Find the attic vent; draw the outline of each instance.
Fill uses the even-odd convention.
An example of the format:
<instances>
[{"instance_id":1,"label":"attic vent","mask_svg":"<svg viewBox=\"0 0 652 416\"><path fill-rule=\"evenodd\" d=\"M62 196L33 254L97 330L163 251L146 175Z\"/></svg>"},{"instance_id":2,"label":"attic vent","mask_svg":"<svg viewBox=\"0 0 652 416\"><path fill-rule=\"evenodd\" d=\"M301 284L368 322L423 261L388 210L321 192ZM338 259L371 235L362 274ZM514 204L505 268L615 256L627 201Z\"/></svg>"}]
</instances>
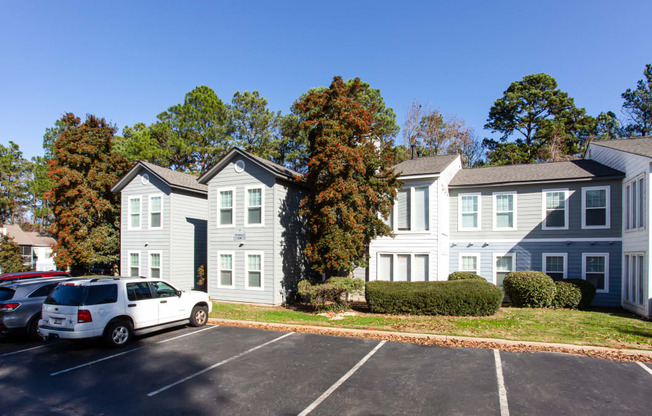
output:
<instances>
[{"instance_id":1,"label":"attic vent","mask_svg":"<svg viewBox=\"0 0 652 416\"><path fill-rule=\"evenodd\" d=\"M150 180L149 175L147 174L143 174L141 177L141 182L144 186L145 185L149 184Z\"/></svg>"},{"instance_id":2,"label":"attic vent","mask_svg":"<svg viewBox=\"0 0 652 416\"><path fill-rule=\"evenodd\" d=\"M245 167L245 163L243 160L239 160L235 162L234 170L238 173L243 172Z\"/></svg>"}]
</instances>

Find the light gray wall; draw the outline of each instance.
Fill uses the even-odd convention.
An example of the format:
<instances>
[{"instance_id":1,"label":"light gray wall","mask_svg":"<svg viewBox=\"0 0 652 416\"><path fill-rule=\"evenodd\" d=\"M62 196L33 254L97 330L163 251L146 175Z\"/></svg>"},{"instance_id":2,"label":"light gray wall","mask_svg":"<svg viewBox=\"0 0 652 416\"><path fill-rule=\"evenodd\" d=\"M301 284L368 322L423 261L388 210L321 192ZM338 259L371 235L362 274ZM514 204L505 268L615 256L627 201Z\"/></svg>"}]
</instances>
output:
<instances>
[{"instance_id":1,"label":"light gray wall","mask_svg":"<svg viewBox=\"0 0 652 416\"><path fill-rule=\"evenodd\" d=\"M172 226L171 251L171 274L175 283L182 289L187 290L195 288L200 289L195 283L195 278L198 268L202 265L206 265L207 255L207 228L208 206L207 195L202 197L198 194L174 190L171 196Z\"/></svg>"}]
</instances>

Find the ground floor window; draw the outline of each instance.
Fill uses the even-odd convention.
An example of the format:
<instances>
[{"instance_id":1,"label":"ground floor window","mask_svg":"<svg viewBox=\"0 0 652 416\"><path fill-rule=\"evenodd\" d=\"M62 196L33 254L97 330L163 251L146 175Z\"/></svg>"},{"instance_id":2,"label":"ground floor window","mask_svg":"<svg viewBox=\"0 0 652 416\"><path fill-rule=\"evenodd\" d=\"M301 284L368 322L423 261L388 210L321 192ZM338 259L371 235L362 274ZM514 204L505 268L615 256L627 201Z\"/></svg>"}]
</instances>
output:
<instances>
[{"instance_id":1,"label":"ground floor window","mask_svg":"<svg viewBox=\"0 0 652 416\"><path fill-rule=\"evenodd\" d=\"M129 255L129 276L133 276L136 277L140 275L140 253L138 252L130 252Z\"/></svg>"},{"instance_id":2,"label":"ground floor window","mask_svg":"<svg viewBox=\"0 0 652 416\"><path fill-rule=\"evenodd\" d=\"M262 267L263 263L263 254L259 252L246 252L245 256L246 258L245 267L246 265L246 279L245 281L247 289L263 290L263 271Z\"/></svg>"},{"instance_id":3,"label":"ground floor window","mask_svg":"<svg viewBox=\"0 0 652 416\"><path fill-rule=\"evenodd\" d=\"M543 266L543 273L549 276L554 280L561 280L567 278L567 253L544 253L542 262Z\"/></svg>"},{"instance_id":4,"label":"ground floor window","mask_svg":"<svg viewBox=\"0 0 652 416\"><path fill-rule=\"evenodd\" d=\"M218 252L218 287L226 287L233 288L234 286L233 277L233 265L234 253L230 252Z\"/></svg>"},{"instance_id":5,"label":"ground floor window","mask_svg":"<svg viewBox=\"0 0 652 416\"><path fill-rule=\"evenodd\" d=\"M153 278L161 278L161 253L159 252L150 252L150 277Z\"/></svg>"},{"instance_id":6,"label":"ground floor window","mask_svg":"<svg viewBox=\"0 0 652 416\"><path fill-rule=\"evenodd\" d=\"M515 253L510 253L501 255L494 254L494 281L496 285L502 289L503 285L504 278L511 272L515 271L516 259Z\"/></svg>"},{"instance_id":7,"label":"ground floor window","mask_svg":"<svg viewBox=\"0 0 652 416\"><path fill-rule=\"evenodd\" d=\"M626 300L632 303L642 306L644 302L645 264L645 258L644 253L629 253L624 255L624 289L623 294Z\"/></svg>"},{"instance_id":8,"label":"ground floor window","mask_svg":"<svg viewBox=\"0 0 652 416\"><path fill-rule=\"evenodd\" d=\"M378 254L377 271L377 280L392 281L429 281L429 254L387 253Z\"/></svg>"},{"instance_id":9,"label":"ground floor window","mask_svg":"<svg viewBox=\"0 0 652 416\"><path fill-rule=\"evenodd\" d=\"M583 259L582 264L582 278L590 282L595 286L598 293L608 293L608 288L609 270L608 265L609 253L583 253L582 256Z\"/></svg>"},{"instance_id":10,"label":"ground floor window","mask_svg":"<svg viewBox=\"0 0 652 416\"><path fill-rule=\"evenodd\" d=\"M463 253L465 254L460 254L458 271L470 272L479 275L479 270L480 264L479 260L480 256L478 253Z\"/></svg>"}]
</instances>

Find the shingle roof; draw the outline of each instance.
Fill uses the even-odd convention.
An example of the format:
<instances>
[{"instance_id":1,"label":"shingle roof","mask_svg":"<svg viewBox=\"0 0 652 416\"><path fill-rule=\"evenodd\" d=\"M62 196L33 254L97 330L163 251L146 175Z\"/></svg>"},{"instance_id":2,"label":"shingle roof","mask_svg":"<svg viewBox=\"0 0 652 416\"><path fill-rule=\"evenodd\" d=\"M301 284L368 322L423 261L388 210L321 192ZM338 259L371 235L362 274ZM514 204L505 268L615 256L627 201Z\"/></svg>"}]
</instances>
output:
<instances>
[{"instance_id":1,"label":"shingle roof","mask_svg":"<svg viewBox=\"0 0 652 416\"><path fill-rule=\"evenodd\" d=\"M404 161L394 166L394 170L401 176L436 174L440 174L444 170L459 156L457 155L438 155L436 156L424 156Z\"/></svg>"},{"instance_id":2,"label":"shingle roof","mask_svg":"<svg viewBox=\"0 0 652 416\"><path fill-rule=\"evenodd\" d=\"M55 239L50 236L36 232L25 232L17 225L11 224L7 224L2 227L6 229L7 235L13 238L15 243L19 245L35 246L48 247L56 243Z\"/></svg>"},{"instance_id":3,"label":"shingle roof","mask_svg":"<svg viewBox=\"0 0 652 416\"><path fill-rule=\"evenodd\" d=\"M145 169L157 176L172 188L179 188L197 192L207 195L208 190L207 186L199 183L196 176L187 173L179 172L166 168L161 167L144 161L138 161L113 187L111 192L119 192L132 180L141 169Z\"/></svg>"},{"instance_id":4,"label":"shingle roof","mask_svg":"<svg viewBox=\"0 0 652 416\"><path fill-rule=\"evenodd\" d=\"M560 181L576 179L611 178L619 178L624 177L623 173L594 161L581 159L570 161L527 164L498 166L464 169L458 172L450 183L450 187L461 186L480 186L496 184L547 181Z\"/></svg>"},{"instance_id":5,"label":"shingle roof","mask_svg":"<svg viewBox=\"0 0 652 416\"><path fill-rule=\"evenodd\" d=\"M598 141L593 141L590 145L594 145L606 147L622 151L647 157L652 158L652 136L646 136L644 137Z\"/></svg>"},{"instance_id":6,"label":"shingle roof","mask_svg":"<svg viewBox=\"0 0 652 416\"><path fill-rule=\"evenodd\" d=\"M199 182L205 184L231 160L235 155L239 155L248 158L256 163L276 176L289 180L293 182L297 176L301 177L303 175L293 170L238 148L234 147L215 164L199 177Z\"/></svg>"},{"instance_id":7,"label":"shingle roof","mask_svg":"<svg viewBox=\"0 0 652 416\"><path fill-rule=\"evenodd\" d=\"M293 179L298 176L301 177L303 175L291 169L285 167L263 158L252 154L248 155L260 163L264 165L269 169L282 176L286 176L290 179Z\"/></svg>"}]
</instances>

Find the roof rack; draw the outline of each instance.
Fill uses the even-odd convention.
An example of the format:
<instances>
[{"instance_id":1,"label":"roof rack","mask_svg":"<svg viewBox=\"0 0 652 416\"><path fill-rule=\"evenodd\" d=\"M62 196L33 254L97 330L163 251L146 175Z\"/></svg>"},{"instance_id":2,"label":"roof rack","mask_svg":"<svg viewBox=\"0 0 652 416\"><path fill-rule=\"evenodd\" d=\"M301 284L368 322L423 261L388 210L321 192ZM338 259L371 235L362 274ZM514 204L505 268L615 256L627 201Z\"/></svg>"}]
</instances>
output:
<instances>
[{"instance_id":1,"label":"roof rack","mask_svg":"<svg viewBox=\"0 0 652 416\"><path fill-rule=\"evenodd\" d=\"M114 280L127 279L131 279L138 278L147 279L147 277L145 276L99 276L90 279L90 282L94 282L102 280Z\"/></svg>"}]
</instances>

